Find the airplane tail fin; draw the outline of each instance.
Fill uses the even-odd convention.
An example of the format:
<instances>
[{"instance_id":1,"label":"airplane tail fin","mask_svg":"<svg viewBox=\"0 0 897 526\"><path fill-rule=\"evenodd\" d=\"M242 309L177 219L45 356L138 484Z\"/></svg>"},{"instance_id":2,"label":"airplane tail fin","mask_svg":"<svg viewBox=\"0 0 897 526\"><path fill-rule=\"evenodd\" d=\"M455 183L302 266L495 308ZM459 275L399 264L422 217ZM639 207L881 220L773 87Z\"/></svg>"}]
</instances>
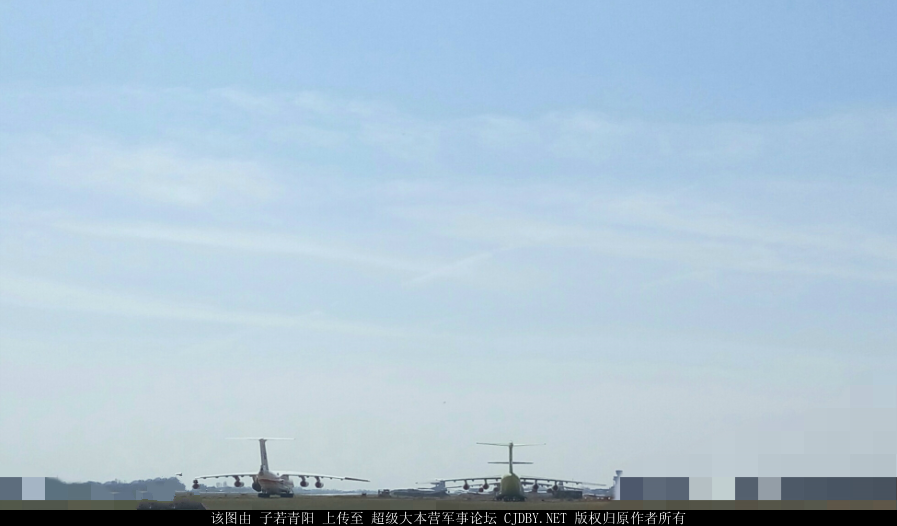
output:
<instances>
[{"instance_id":1,"label":"airplane tail fin","mask_svg":"<svg viewBox=\"0 0 897 526\"><path fill-rule=\"evenodd\" d=\"M292 438L273 438L251 437L241 437L237 438L227 438L233 440L258 440L260 447L260 459L261 461L260 470L268 471L269 467L267 453L266 449L265 442L269 440L295 440Z\"/></svg>"},{"instance_id":2,"label":"airplane tail fin","mask_svg":"<svg viewBox=\"0 0 897 526\"><path fill-rule=\"evenodd\" d=\"M531 462L515 462L513 459L513 450L515 446L521 447L530 446L535 446L546 445L544 444L516 444L512 442L507 443L476 443L480 445L486 445L507 447L509 452L509 458L507 462L490 462L490 464L507 464L509 468L509 472L513 475L513 465L518 464L531 464Z\"/></svg>"}]
</instances>

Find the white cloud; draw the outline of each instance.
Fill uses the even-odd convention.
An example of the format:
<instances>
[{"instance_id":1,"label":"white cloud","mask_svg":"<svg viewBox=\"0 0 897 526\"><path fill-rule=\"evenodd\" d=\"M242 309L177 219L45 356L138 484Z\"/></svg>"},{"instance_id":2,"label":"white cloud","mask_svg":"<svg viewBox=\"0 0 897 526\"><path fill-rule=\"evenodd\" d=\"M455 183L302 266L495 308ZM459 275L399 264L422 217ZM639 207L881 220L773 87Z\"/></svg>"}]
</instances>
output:
<instances>
[{"instance_id":1,"label":"white cloud","mask_svg":"<svg viewBox=\"0 0 897 526\"><path fill-rule=\"evenodd\" d=\"M241 251L295 255L408 272L424 272L430 269L432 265L401 259L374 255L341 248L308 242L292 236L260 231L242 231L201 228L185 228L154 224L110 226L106 225L59 222L54 225L58 228L85 235L126 239L140 239L201 246L208 246Z\"/></svg>"},{"instance_id":2,"label":"white cloud","mask_svg":"<svg viewBox=\"0 0 897 526\"><path fill-rule=\"evenodd\" d=\"M536 145L541 138L537 126L524 120L496 115L487 115L472 120L470 124L474 135L483 146L497 150L516 149L525 145L530 147Z\"/></svg>"},{"instance_id":3,"label":"white cloud","mask_svg":"<svg viewBox=\"0 0 897 526\"><path fill-rule=\"evenodd\" d=\"M121 198L149 201L188 207L196 207L216 203L264 202L276 196L277 187L269 170L253 161L216 156L195 155L169 146L121 146L108 141L81 137L71 140L46 138L40 141L20 142L21 149L11 151L3 165L9 179L40 179L63 187L88 189Z\"/></svg>"},{"instance_id":4,"label":"white cloud","mask_svg":"<svg viewBox=\"0 0 897 526\"><path fill-rule=\"evenodd\" d=\"M496 255L520 247L503 247L503 248L481 252L446 265L434 269L410 280L405 284L410 285L417 285L435 280L440 278L461 276L471 271L478 264L486 260L491 259Z\"/></svg>"},{"instance_id":5,"label":"white cloud","mask_svg":"<svg viewBox=\"0 0 897 526\"><path fill-rule=\"evenodd\" d=\"M531 284L531 280L515 279L513 273L506 268L497 275L493 273L485 277L478 275L483 263L499 254L524 247L520 244L480 252L448 263L431 258L419 259L408 258L398 255L381 255L339 245L332 241L323 244L302 239L292 235L259 231L207 228L187 228L157 224L109 225L80 222L56 218L47 219L37 218L38 222L60 230L86 236L126 240L145 240L186 245L209 247L252 253L278 254L338 262L343 264L373 268L414 275L404 281L405 285L418 286L442 280L449 280L479 287L492 286L519 288L522 283ZM409 250L414 250L413 246L405 246Z\"/></svg>"},{"instance_id":6,"label":"white cloud","mask_svg":"<svg viewBox=\"0 0 897 526\"><path fill-rule=\"evenodd\" d=\"M493 186L458 178L429 185L413 182L398 188L381 177L395 167L378 157L371 184L314 160L302 166L321 167L315 180L326 180L333 195L340 195L346 205L386 210L401 210L414 200L424 221L387 227L430 228L424 237L461 242L457 250L475 254L444 262L421 262L289 238L275 234L157 226L77 226L82 234L127 237L263 252L295 254L415 273L406 284L418 285L438 279L472 277L476 265L490 260L503 247L521 245L581 249L610 256L682 263L693 268L685 274L701 277L723 269L759 273L794 273L813 276L893 282L897 273L897 242L889 236L854 227L835 211L828 224L810 228L766 218L761 211L752 217L739 214L738 198L706 192L681 199L657 193L632 194L624 182L616 190L571 186L560 179L535 188L512 182ZM499 163L523 158L551 162L562 176L569 160L601 163L604 174L618 179L660 171L671 188L682 188L673 172L711 174L722 167L741 172L816 161L812 150L847 161L868 150L887 161L887 146L897 138L897 117L894 112L854 113L782 123L673 123L632 121L584 111L550 112L529 119L492 114L459 119L426 119L374 102L334 97L315 92L287 92L263 95L232 89L205 91L182 90L165 95L207 109L211 100L217 113L238 108L266 123L264 137L311 150L351 153L352 165L366 166L372 150L402 162L412 161L440 176L454 172L457 158L485 159ZM82 141L77 147L50 148L47 165L57 181L145 199L194 207L219 201L261 202L279 195L281 189L298 189L312 180L278 178L257 163L158 147L120 147Z\"/></svg>"},{"instance_id":7,"label":"white cloud","mask_svg":"<svg viewBox=\"0 0 897 526\"><path fill-rule=\"evenodd\" d=\"M180 154L169 148L153 148L115 149L99 147L76 153L57 155L50 159L49 168L52 174L67 183L78 186L82 185L174 204L190 206L203 205L221 198L232 200L236 197L263 200L273 196L273 188L260 167L252 162L210 158L197 158Z\"/></svg>"},{"instance_id":8,"label":"white cloud","mask_svg":"<svg viewBox=\"0 0 897 526\"><path fill-rule=\"evenodd\" d=\"M0 302L44 308L97 313L114 316L155 318L189 322L196 322L274 328L291 327L314 331L348 333L371 337L407 337L415 333L409 330L384 327L375 324L350 322L331 319L320 314L294 315L232 311L201 305L182 303L121 294L98 289L76 286L25 276L2 273L0 277Z\"/></svg>"},{"instance_id":9,"label":"white cloud","mask_svg":"<svg viewBox=\"0 0 897 526\"><path fill-rule=\"evenodd\" d=\"M584 110L547 112L530 118L492 114L444 118L426 118L377 101L340 97L312 91L257 93L230 88L213 90L130 90L44 94L72 104L71 98L88 100L139 97L140 104L164 104L167 111L182 111L220 123L222 116L249 119L252 132L226 127L257 146L261 139L300 148L303 156L320 155L320 150L344 152L354 163L383 162L382 155L402 163L412 162L427 170L423 175L459 173L481 175L497 169L543 176L565 175L568 170L600 169L602 177L689 183L708 177L759 177L783 179L832 177L857 180L893 175L897 137L897 112L887 108L873 112L856 111L783 122L671 122L624 119ZM148 194L176 201L196 202L196 194L161 176L157 185L136 185ZM226 172L251 172L251 167L232 163L231 169L196 158L184 171L206 173L202 165ZM164 160L143 161L138 154L133 163L145 166L164 165L160 168L147 168L150 172L167 171ZM397 168L378 164L378 174ZM160 133L176 135L184 130L164 129ZM216 127L208 127L211 134L224 133Z\"/></svg>"},{"instance_id":10,"label":"white cloud","mask_svg":"<svg viewBox=\"0 0 897 526\"><path fill-rule=\"evenodd\" d=\"M539 202L543 189L532 190L532 199L507 196L504 188L482 188L477 194L488 206L432 197L434 204L392 209L397 216L427 224L432 231L455 239L498 246L523 245L544 248L574 248L615 257L674 262L691 266L693 276L707 275L720 269L756 273L790 273L830 278L897 283L897 239L852 228L821 227L809 228L745 217L724 206L709 206L699 201L667 198L661 195L641 194L630 196L601 195L597 192L565 196L556 203L535 207L526 204Z\"/></svg>"}]
</instances>

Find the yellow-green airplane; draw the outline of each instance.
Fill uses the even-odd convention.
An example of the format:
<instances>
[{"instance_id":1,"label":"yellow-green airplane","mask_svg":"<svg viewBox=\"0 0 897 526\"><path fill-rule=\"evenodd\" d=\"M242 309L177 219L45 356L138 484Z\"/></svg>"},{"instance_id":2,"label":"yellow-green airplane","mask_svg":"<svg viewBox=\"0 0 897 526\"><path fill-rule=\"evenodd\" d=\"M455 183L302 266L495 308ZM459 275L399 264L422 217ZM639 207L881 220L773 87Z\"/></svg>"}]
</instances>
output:
<instances>
[{"instance_id":1,"label":"yellow-green airplane","mask_svg":"<svg viewBox=\"0 0 897 526\"><path fill-rule=\"evenodd\" d=\"M509 458L507 462L509 469L509 473L503 476L472 477L453 479L439 479L440 483L464 481L463 490L469 490L471 486L469 482L483 480L483 484L479 489L480 493L490 488L490 481L497 485L496 500L511 501L523 501L527 498L524 486L531 486L533 493L537 492L541 482L555 491L559 489L559 484L570 484L603 486L603 484L566 480L550 477L521 477L514 473L513 465L518 464L532 464L532 462L513 461L513 447L537 446L546 444L517 444L511 442L507 443L476 443L482 445L509 447ZM499 462L490 462L490 464L505 464L504 460Z\"/></svg>"}]
</instances>

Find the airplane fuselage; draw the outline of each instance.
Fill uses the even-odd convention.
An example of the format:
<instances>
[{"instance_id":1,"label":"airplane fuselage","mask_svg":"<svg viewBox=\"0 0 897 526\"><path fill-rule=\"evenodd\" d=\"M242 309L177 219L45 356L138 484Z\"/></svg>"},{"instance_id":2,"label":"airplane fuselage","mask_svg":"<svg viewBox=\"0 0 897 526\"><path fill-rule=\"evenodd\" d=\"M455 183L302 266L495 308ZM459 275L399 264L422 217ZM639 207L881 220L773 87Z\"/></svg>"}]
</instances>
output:
<instances>
[{"instance_id":1,"label":"airplane fuselage","mask_svg":"<svg viewBox=\"0 0 897 526\"><path fill-rule=\"evenodd\" d=\"M439 491L420 489L401 489L399 490L395 490L391 492L393 495L401 497L442 497L447 496L447 492L445 490Z\"/></svg>"},{"instance_id":2,"label":"airplane fuselage","mask_svg":"<svg viewBox=\"0 0 897 526\"><path fill-rule=\"evenodd\" d=\"M277 494L292 493L294 486L293 482L287 478L279 476L272 472L263 469L259 471L259 474L253 478L253 482L257 482L260 487L260 493Z\"/></svg>"},{"instance_id":3,"label":"airplane fuselage","mask_svg":"<svg viewBox=\"0 0 897 526\"><path fill-rule=\"evenodd\" d=\"M496 500L517 500L521 501L525 500L524 488L520 479L517 475L510 473L501 478L498 494L496 496Z\"/></svg>"}]
</instances>

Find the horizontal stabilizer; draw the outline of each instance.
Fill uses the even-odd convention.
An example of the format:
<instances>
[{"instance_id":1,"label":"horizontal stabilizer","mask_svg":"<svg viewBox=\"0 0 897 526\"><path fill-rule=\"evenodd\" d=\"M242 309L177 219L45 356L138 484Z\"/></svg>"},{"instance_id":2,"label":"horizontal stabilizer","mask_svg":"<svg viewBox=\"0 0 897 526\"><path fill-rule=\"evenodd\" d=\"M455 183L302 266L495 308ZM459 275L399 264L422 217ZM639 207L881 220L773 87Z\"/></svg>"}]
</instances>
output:
<instances>
[{"instance_id":1,"label":"horizontal stabilizer","mask_svg":"<svg viewBox=\"0 0 897 526\"><path fill-rule=\"evenodd\" d=\"M506 443L478 443L476 444L483 445L489 445L505 447L514 446L514 447L535 446L542 446L547 444L528 444Z\"/></svg>"},{"instance_id":2,"label":"horizontal stabilizer","mask_svg":"<svg viewBox=\"0 0 897 526\"><path fill-rule=\"evenodd\" d=\"M225 438L225 440L297 440L294 438L276 438L254 437L237 437L235 438Z\"/></svg>"}]
</instances>

